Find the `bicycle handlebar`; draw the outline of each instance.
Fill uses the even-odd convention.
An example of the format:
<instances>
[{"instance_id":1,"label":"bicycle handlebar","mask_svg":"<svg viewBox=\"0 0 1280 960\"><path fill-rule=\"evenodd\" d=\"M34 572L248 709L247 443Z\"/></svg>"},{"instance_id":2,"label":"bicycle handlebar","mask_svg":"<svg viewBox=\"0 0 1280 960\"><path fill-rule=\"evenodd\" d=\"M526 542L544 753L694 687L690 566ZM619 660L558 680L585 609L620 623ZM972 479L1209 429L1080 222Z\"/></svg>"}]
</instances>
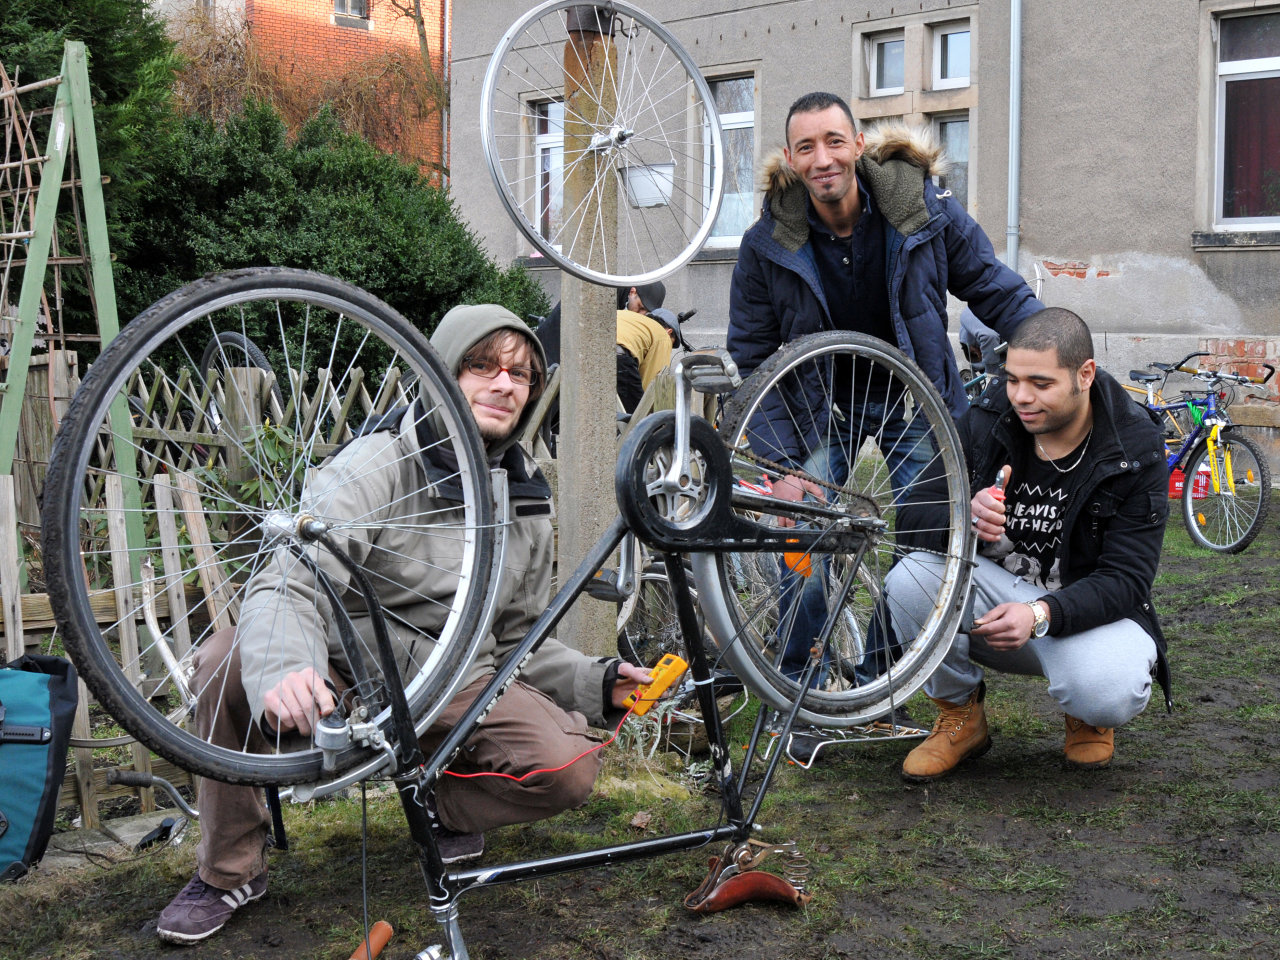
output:
<instances>
[{"instance_id":1,"label":"bicycle handlebar","mask_svg":"<svg viewBox=\"0 0 1280 960\"><path fill-rule=\"evenodd\" d=\"M1148 364L1149 367L1161 371L1167 375L1173 372L1182 372L1190 374L1195 374L1201 372L1196 368L1188 368L1184 366L1189 360L1199 357L1211 356L1206 352L1194 352L1189 354L1174 364L1169 364L1154 362Z\"/></svg>"},{"instance_id":2,"label":"bicycle handlebar","mask_svg":"<svg viewBox=\"0 0 1280 960\"><path fill-rule=\"evenodd\" d=\"M1184 366L1188 361L1200 357L1212 356L1207 352L1192 352L1175 364L1155 362L1149 363L1148 367L1164 373L1166 377L1173 372L1180 372L1189 374L1196 378L1207 382L1226 381L1238 384L1260 385L1268 382L1276 372L1276 367L1268 363L1261 364L1267 371L1263 377L1252 377L1241 374L1226 372L1220 368L1216 370L1206 370Z\"/></svg>"},{"instance_id":3,"label":"bicycle handlebar","mask_svg":"<svg viewBox=\"0 0 1280 960\"><path fill-rule=\"evenodd\" d=\"M1194 378L1209 382L1218 382L1225 381L1240 385L1259 386L1268 382L1274 374L1276 368L1270 364L1264 363L1260 364L1267 369L1266 375L1261 377L1253 377L1241 374L1226 372L1222 370L1205 370L1185 371L1193 373Z\"/></svg>"}]
</instances>

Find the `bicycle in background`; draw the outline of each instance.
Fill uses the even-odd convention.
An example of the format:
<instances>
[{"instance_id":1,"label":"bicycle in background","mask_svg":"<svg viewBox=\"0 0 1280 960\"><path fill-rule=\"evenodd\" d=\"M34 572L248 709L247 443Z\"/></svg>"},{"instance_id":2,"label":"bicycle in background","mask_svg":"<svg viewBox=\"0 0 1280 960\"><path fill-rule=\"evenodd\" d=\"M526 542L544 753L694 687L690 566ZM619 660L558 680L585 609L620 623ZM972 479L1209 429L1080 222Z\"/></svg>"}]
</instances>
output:
<instances>
[{"instance_id":1,"label":"bicycle in background","mask_svg":"<svg viewBox=\"0 0 1280 960\"><path fill-rule=\"evenodd\" d=\"M1175 364L1149 363L1154 372L1131 370L1128 378L1143 386L1125 388L1143 395L1139 402L1159 416L1165 427L1167 463L1171 478L1170 495L1181 498L1183 520L1194 543L1221 553L1240 553L1254 540L1268 516L1271 496L1271 477L1267 458L1256 442L1238 433L1227 412L1238 388L1253 388L1269 382L1276 368L1264 363L1267 373L1260 377L1187 366L1188 361L1210 355L1201 352L1189 354ZM1179 399L1169 402L1162 393L1170 374L1185 373L1206 385L1201 390L1183 390Z\"/></svg>"}]
</instances>

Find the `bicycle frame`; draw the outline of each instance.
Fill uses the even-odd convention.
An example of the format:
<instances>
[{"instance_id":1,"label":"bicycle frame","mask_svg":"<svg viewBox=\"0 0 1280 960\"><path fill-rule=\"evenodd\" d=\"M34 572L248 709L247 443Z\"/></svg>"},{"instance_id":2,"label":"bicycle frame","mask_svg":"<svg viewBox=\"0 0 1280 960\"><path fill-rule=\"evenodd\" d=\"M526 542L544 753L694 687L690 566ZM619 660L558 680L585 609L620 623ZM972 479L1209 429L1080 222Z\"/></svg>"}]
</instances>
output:
<instances>
[{"instance_id":1,"label":"bicycle frame","mask_svg":"<svg viewBox=\"0 0 1280 960\"><path fill-rule=\"evenodd\" d=\"M668 552L664 557L711 748L712 765L720 786L722 821L703 829L575 853L453 872L442 863L425 807L426 796L508 686L517 679L521 667L546 639L628 532L621 517L604 534L432 756L423 760L415 738L395 780L429 893L431 909L443 927L450 958L464 960L469 956L462 941L457 903L462 893L483 887L545 877L567 871L629 861L701 847L724 840L747 841L783 751L775 751L768 759L749 810L743 811L743 791L747 778L735 775L714 696L711 665L697 621L682 555ZM747 750L748 758L756 756L763 729L763 715L754 728ZM404 697L400 684L389 684L392 697ZM413 735L411 725L400 737Z\"/></svg>"},{"instance_id":2,"label":"bicycle frame","mask_svg":"<svg viewBox=\"0 0 1280 960\"><path fill-rule=\"evenodd\" d=\"M430 897L430 908L442 926L449 958L468 960L460 928L458 902L463 893L484 887L544 877L568 871L630 861L726 841L746 843L784 751L759 751L767 710L758 717L748 745L742 774L735 773L715 697L713 672L690 589L684 553L638 530L643 540L661 547L710 747L713 771L720 787L721 815L715 824L702 829L575 853L452 872L441 859L426 807L427 795L529 659L552 633L574 601L588 589L597 572L632 531L620 515L590 551L433 754L424 759L408 711L389 639L378 637L383 660L393 666L385 669L399 743L384 748L384 755L395 763L394 778ZM685 411L692 381L713 379L712 368L719 366L723 374L723 358L712 362L695 360L681 380L685 388ZM745 776L757 754L766 761L749 809L744 810ZM675 434L675 465L689 464L688 423ZM798 699L785 721L780 735L788 735L802 704ZM383 615L371 588L362 592L377 620ZM800 683L805 687L818 668L821 657L812 658ZM688 488L687 466L682 476L667 479ZM825 643L832 629L829 622L821 636ZM726 465L724 482L732 477Z\"/></svg>"},{"instance_id":3,"label":"bicycle frame","mask_svg":"<svg viewBox=\"0 0 1280 960\"><path fill-rule=\"evenodd\" d=\"M1194 429L1188 433L1178 442L1168 441L1167 467L1170 473L1184 464L1203 436L1210 454L1211 482L1213 492L1219 495L1222 491L1222 471L1225 466L1228 490L1234 496L1234 476L1230 468L1230 453L1229 448L1224 455L1226 462L1220 465L1216 452L1221 431L1232 425L1229 419L1218 413L1216 391L1210 390L1202 397L1188 397L1172 403L1147 403L1148 409L1158 413L1196 409L1204 411Z\"/></svg>"}]
</instances>

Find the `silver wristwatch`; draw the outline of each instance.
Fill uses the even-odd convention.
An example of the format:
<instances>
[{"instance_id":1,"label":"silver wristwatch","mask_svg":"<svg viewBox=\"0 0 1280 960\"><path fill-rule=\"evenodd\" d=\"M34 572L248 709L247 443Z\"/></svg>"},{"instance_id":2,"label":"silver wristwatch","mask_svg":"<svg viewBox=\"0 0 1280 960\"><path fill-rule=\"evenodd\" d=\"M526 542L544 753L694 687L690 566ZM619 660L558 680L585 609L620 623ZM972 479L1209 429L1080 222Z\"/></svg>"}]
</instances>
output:
<instances>
[{"instance_id":1,"label":"silver wristwatch","mask_svg":"<svg viewBox=\"0 0 1280 960\"><path fill-rule=\"evenodd\" d=\"M1035 619L1033 625L1031 633L1031 637L1036 638L1042 638L1047 634L1049 626L1049 618L1040 601L1028 601L1027 604L1032 611Z\"/></svg>"}]
</instances>

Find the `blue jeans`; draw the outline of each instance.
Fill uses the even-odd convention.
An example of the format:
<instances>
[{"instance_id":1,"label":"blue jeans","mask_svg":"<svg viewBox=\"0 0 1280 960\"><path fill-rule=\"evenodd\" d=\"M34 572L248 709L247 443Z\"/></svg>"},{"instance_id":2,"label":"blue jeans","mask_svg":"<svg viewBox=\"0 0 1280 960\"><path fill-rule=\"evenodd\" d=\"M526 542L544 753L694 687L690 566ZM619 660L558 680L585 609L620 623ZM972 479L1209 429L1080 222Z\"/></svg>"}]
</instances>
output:
<instances>
[{"instance_id":1,"label":"blue jeans","mask_svg":"<svg viewBox=\"0 0 1280 960\"><path fill-rule=\"evenodd\" d=\"M868 437L875 440L889 468L894 504L900 503L908 487L935 455L935 447L925 419L916 416L906 423L901 414L901 406L870 402L846 413L842 419L833 417L828 443L811 451L801 467L804 473L839 487L847 481L851 467L850 458L855 456ZM810 652L828 616L828 557L812 563L813 575L805 577L790 570L780 558L779 567L781 586L777 634L783 653L780 670L789 679L799 680L810 657ZM860 678L865 667L873 660L873 652L885 649L887 639L877 625L881 617L875 616L867 640L866 657L858 669ZM822 671L810 683L815 686Z\"/></svg>"}]
</instances>

